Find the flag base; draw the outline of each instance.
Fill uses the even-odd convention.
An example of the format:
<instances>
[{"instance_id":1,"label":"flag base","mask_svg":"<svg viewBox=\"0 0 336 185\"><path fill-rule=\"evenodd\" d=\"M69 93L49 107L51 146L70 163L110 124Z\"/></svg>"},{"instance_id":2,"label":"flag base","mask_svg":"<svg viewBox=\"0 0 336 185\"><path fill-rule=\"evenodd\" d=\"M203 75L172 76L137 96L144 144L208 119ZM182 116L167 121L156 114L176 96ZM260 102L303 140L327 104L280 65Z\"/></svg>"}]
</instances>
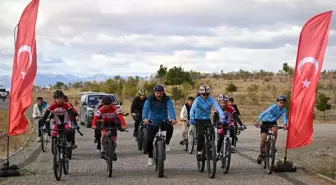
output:
<instances>
[{"instance_id":1,"label":"flag base","mask_svg":"<svg viewBox=\"0 0 336 185\"><path fill-rule=\"evenodd\" d=\"M3 165L5 166L0 169L0 177L9 177L20 176L20 174L19 169L17 165L11 165L10 167L8 162L7 162Z\"/></svg>"},{"instance_id":2,"label":"flag base","mask_svg":"<svg viewBox=\"0 0 336 185\"><path fill-rule=\"evenodd\" d=\"M296 169L298 169L294 166L292 161L284 161L284 162L280 160L279 160L275 166L274 169L275 172L296 172Z\"/></svg>"}]
</instances>

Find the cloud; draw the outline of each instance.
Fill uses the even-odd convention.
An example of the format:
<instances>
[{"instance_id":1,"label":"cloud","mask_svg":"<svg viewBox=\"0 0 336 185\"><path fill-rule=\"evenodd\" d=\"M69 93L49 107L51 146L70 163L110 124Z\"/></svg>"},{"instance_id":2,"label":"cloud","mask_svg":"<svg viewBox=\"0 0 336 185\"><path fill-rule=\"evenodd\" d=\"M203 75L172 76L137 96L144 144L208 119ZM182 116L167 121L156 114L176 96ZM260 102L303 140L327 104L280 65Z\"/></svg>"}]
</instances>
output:
<instances>
[{"instance_id":1,"label":"cloud","mask_svg":"<svg viewBox=\"0 0 336 185\"><path fill-rule=\"evenodd\" d=\"M186 69L204 72L232 71L241 69L248 70L257 70L262 69L274 71L280 70L284 61L292 65L295 63L298 38L303 24L313 15L336 8L336 0L241 0L237 1L225 0L212 0L211 2L204 0L164 0L160 1L154 0L141 1L137 0L118 1L100 0L60 0L56 1L44 0L40 3L37 26L38 72L45 74L65 73L85 76L103 73L110 75L137 75L146 76L155 73L161 63L169 67L180 65ZM4 67L0 69L0 73L10 75L13 57L13 30L29 0L13 1L9 0L3 0L0 9L0 57ZM336 28L333 17L329 41L323 69L333 69L336 58Z\"/></svg>"}]
</instances>

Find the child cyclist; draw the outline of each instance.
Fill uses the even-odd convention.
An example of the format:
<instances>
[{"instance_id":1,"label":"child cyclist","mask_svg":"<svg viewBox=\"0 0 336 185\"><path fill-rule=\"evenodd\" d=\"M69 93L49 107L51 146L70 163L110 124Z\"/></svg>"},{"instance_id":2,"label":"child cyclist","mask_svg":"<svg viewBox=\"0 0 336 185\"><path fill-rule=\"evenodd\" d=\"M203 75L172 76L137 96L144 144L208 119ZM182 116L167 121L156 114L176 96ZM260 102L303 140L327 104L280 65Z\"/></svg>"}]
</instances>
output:
<instances>
[{"instance_id":1,"label":"child cyclist","mask_svg":"<svg viewBox=\"0 0 336 185\"><path fill-rule=\"evenodd\" d=\"M219 120L219 115L217 110L215 110L213 119L215 124L220 126L220 129L218 130L218 134L217 153L217 157L219 157L219 153L221 149L224 138L225 132L223 125L234 126L233 118L234 119L238 117L237 111L230 105L228 105L228 97L224 95L220 94L218 98L220 107L223 112L224 110L224 114L226 119L226 124L225 124L220 121ZM232 138L232 140L233 142L230 144L234 145L234 141L237 139L233 137L234 135L233 130L230 131L230 135ZM235 153L234 148L232 148L232 153Z\"/></svg>"},{"instance_id":2,"label":"child cyclist","mask_svg":"<svg viewBox=\"0 0 336 185\"><path fill-rule=\"evenodd\" d=\"M119 125L120 122L121 124L122 129L126 129L127 127L126 123L120 110L118 107L112 104L112 98L109 96L104 96L102 100L103 104L103 106L98 109L93 119L92 126L93 129L96 129L97 120L98 120L100 116L102 120L101 139L101 158L104 158L105 154L104 148L106 133L107 135L107 130L103 128L105 128L111 126L109 125L117 124L117 129ZM115 142L116 144L117 136L117 130L114 130L112 134L112 138ZM117 157L116 152L114 157L113 155L113 160L116 161Z\"/></svg>"}]
</instances>

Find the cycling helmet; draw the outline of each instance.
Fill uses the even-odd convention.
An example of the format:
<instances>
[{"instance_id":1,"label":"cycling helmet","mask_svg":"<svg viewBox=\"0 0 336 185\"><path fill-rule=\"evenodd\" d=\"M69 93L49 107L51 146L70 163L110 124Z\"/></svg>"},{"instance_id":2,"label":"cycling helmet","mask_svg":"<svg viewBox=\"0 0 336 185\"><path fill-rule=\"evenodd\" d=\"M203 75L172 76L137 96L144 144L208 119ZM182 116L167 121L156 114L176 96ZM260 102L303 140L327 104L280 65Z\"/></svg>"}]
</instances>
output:
<instances>
[{"instance_id":1,"label":"cycling helmet","mask_svg":"<svg viewBox=\"0 0 336 185\"><path fill-rule=\"evenodd\" d=\"M109 96L104 96L102 100L103 104L106 105L111 105L112 103L112 98Z\"/></svg>"},{"instance_id":2,"label":"cycling helmet","mask_svg":"<svg viewBox=\"0 0 336 185\"><path fill-rule=\"evenodd\" d=\"M138 92L140 96L145 96L146 95L146 91L144 89L140 89Z\"/></svg>"},{"instance_id":3,"label":"cycling helmet","mask_svg":"<svg viewBox=\"0 0 336 185\"><path fill-rule=\"evenodd\" d=\"M221 93L218 97L218 101L220 101L224 100L224 97Z\"/></svg>"},{"instance_id":4,"label":"cycling helmet","mask_svg":"<svg viewBox=\"0 0 336 185\"><path fill-rule=\"evenodd\" d=\"M64 93L62 93L64 92L60 90L56 90L54 93L53 98L55 99L63 97L65 97Z\"/></svg>"},{"instance_id":5,"label":"cycling helmet","mask_svg":"<svg viewBox=\"0 0 336 185\"><path fill-rule=\"evenodd\" d=\"M281 96L278 96L276 100L277 102L282 101L286 102L286 97L283 95L279 95Z\"/></svg>"},{"instance_id":6,"label":"cycling helmet","mask_svg":"<svg viewBox=\"0 0 336 185\"><path fill-rule=\"evenodd\" d=\"M233 97L229 97L228 100L228 101L233 102L234 102L234 101Z\"/></svg>"},{"instance_id":7,"label":"cycling helmet","mask_svg":"<svg viewBox=\"0 0 336 185\"><path fill-rule=\"evenodd\" d=\"M206 93L210 93L210 87L207 85L201 85L199 89L199 93L203 94Z\"/></svg>"},{"instance_id":8,"label":"cycling helmet","mask_svg":"<svg viewBox=\"0 0 336 185\"><path fill-rule=\"evenodd\" d=\"M156 85L153 89L154 92L163 92L165 90L163 86L161 85Z\"/></svg>"}]
</instances>

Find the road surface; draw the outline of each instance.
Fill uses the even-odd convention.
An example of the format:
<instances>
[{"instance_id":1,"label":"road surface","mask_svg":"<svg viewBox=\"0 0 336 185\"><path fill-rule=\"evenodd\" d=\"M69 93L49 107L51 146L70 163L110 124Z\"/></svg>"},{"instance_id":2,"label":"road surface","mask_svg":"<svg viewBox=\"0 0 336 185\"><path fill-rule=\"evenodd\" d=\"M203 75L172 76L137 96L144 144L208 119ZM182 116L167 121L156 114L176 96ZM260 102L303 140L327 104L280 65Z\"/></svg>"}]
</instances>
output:
<instances>
[{"instance_id":1,"label":"road surface","mask_svg":"<svg viewBox=\"0 0 336 185\"><path fill-rule=\"evenodd\" d=\"M1 98L0 103L0 109L8 109L9 101L7 98L4 103Z\"/></svg>"},{"instance_id":2,"label":"road surface","mask_svg":"<svg viewBox=\"0 0 336 185\"><path fill-rule=\"evenodd\" d=\"M175 126L174 135L171 144L171 151L167 155L167 159L165 162L165 178L158 178L153 168L147 166L147 156L138 151L131 131L133 129L130 122L129 127L130 132L118 132L119 136L118 141L118 160L113 165L114 170L112 178L108 178L106 170L106 162L98 157L100 154L96 152L93 140L93 130L82 127L83 137L76 135L76 140L79 147L74 150L73 158L70 162L70 171L69 175L63 175L61 182L55 180L52 168L52 155L49 150L45 153L40 153L36 160L23 169L25 175L18 177L11 177L0 183L1 184L49 185L60 184L86 184L91 185L116 184L120 185L137 184L156 185L160 184L193 185L203 185L207 184L216 185L236 184L245 185L267 185L271 184L284 185L309 185L314 184L325 185L329 183L316 177L299 170L293 173L274 173L271 175L266 174L264 169L259 165L256 164L256 160L258 147L258 142L251 142L252 138L258 137L258 130L252 127L242 133L239 139L237 146L238 152L232 155L231 167L228 174L224 174L218 164L217 173L215 179L209 179L206 170L202 173L198 172L196 164L195 154L191 155L184 151L182 146L178 144L180 139L181 131L180 126Z\"/></svg>"}]
</instances>

